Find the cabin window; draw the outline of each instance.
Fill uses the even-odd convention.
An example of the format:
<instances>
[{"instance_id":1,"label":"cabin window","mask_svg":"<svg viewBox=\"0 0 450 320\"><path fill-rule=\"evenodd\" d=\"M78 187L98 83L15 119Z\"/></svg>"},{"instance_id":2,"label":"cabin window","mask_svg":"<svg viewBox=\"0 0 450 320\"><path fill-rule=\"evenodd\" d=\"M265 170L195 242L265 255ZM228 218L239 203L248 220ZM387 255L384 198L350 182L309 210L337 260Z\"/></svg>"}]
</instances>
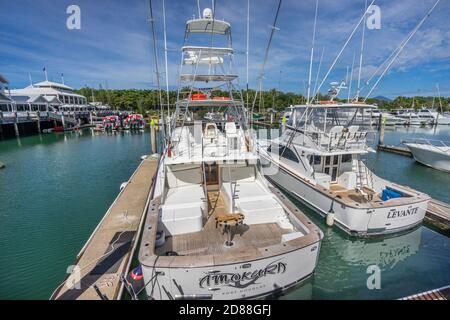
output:
<instances>
[{"instance_id":1,"label":"cabin window","mask_svg":"<svg viewBox=\"0 0 450 320\"><path fill-rule=\"evenodd\" d=\"M287 159L298 163L299 161L297 157L294 152L289 148L285 147L281 147L279 150L279 155Z\"/></svg>"},{"instance_id":2,"label":"cabin window","mask_svg":"<svg viewBox=\"0 0 450 320\"><path fill-rule=\"evenodd\" d=\"M333 156L333 165L337 165L338 164L338 160L339 158L335 156L334 158Z\"/></svg>"},{"instance_id":3,"label":"cabin window","mask_svg":"<svg viewBox=\"0 0 450 320\"><path fill-rule=\"evenodd\" d=\"M321 163L321 156L315 155L311 155L310 158L310 162L309 160L310 165L320 165Z\"/></svg>"},{"instance_id":4,"label":"cabin window","mask_svg":"<svg viewBox=\"0 0 450 320\"><path fill-rule=\"evenodd\" d=\"M350 154L346 154L342 155L341 163L346 163L351 162L352 158L352 155Z\"/></svg>"},{"instance_id":5,"label":"cabin window","mask_svg":"<svg viewBox=\"0 0 450 320\"><path fill-rule=\"evenodd\" d=\"M325 159L325 165L330 165L331 157L330 156L326 156Z\"/></svg>"}]
</instances>

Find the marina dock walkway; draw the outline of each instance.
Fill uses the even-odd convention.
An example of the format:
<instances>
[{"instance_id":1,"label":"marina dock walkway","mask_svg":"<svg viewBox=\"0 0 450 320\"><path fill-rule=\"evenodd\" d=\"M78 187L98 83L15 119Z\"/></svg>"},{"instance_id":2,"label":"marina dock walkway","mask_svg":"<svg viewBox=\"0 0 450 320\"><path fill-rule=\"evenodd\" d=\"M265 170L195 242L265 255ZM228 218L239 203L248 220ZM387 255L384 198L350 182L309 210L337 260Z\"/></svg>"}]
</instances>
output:
<instances>
[{"instance_id":1,"label":"marina dock walkway","mask_svg":"<svg viewBox=\"0 0 450 320\"><path fill-rule=\"evenodd\" d=\"M445 232L446 235L450 235L450 204L445 203L434 199L429 202L427 212L425 217L425 221L433 225L441 230Z\"/></svg>"},{"instance_id":2,"label":"marina dock walkway","mask_svg":"<svg viewBox=\"0 0 450 320\"><path fill-rule=\"evenodd\" d=\"M75 263L78 268L74 270L56 290L50 299L59 300L81 300L120 299L122 288L121 275L126 276L134 251L146 208L148 204L149 195L152 189L153 179L159 162L154 158L148 158L142 162L133 174L125 187L119 194L99 224L78 255Z\"/></svg>"}]
</instances>

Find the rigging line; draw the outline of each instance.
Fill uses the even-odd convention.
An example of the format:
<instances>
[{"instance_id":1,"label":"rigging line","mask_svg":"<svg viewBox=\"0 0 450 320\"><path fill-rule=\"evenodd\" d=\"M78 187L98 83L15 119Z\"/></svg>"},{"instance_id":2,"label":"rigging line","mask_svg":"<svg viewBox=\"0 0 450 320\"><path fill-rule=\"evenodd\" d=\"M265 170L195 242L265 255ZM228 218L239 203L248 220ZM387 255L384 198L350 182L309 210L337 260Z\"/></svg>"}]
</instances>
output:
<instances>
[{"instance_id":1,"label":"rigging line","mask_svg":"<svg viewBox=\"0 0 450 320\"><path fill-rule=\"evenodd\" d=\"M350 76L350 80L348 88L348 96L347 100L348 104L350 102L350 98L352 86L353 78L354 69L355 59L356 54L354 52L353 57L352 66Z\"/></svg>"},{"instance_id":2,"label":"rigging line","mask_svg":"<svg viewBox=\"0 0 450 320\"><path fill-rule=\"evenodd\" d=\"M161 112L162 126L164 130L164 113L162 101L162 96L160 82L159 64L158 60L157 45L156 35L155 31L154 20L152 4L152 0L149 0L150 19L152 32L153 48L153 53L155 62L155 66L157 82L157 86L159 95L158 95Z\"/></svg>"},{"instance_id":3,"label":"rigging line","mask_svg":"<svg viewBox=\"0 0 450 320\"><path fill-rule=\"evenodd\" d=\"M200 20L201 16L200 1L201 0L197 0L197 5L198 13L198 17Z\"/></svg>"},{"instance_id":4,"label":"rigging line","mask_svg":"<svg viewBox=\"0 0 450 320\"><path fill-rule=\"evenodd\" d=\"M321 56L319 64L318 69L315 80L314 88L313 92L316 92L317 84L318 84L318 80L320 73L322 63L323 59L323 58L325 47L323 47L322 50ZM316 95L313 96L311 101L314 101L316 99Z\"/></svg>"},{"instance_id":5,"label":"rigging line","mask_svg":"<svg viewBox=\"0 0 450 320\"><path fill-rule=\"evenodd\" d=\"M363 101L365 102L375 89L384 76L390 68L395 61L396 59L403 50L410 40L417 32L423 24L429 17L434 10L437 5L440 1L441 0L437 0L435 3L419 23L408 37L404 43L399 49L395 55L386 67L385 69L371 89Z\"/></svg>"},{"instance_id":6,"label":"rigging line","mask_svg":"<svg viewBox=\"0 0 450 320\"><path fill-rule=\"evenodd\" d=\"M314 54L314 49L316 32L316 28L318 11L319 0L316 0L315 14L314 23L313 34L311 52L310 58L309 73L308 83L307 94L307 104L309 104L310 100L311 81L312 75L312 69Z\"/></svg>"},{"instance_id":7,"label":"rigging line","mask_svg":"<svg viewBox=\"0 0 450 320\"><path fill-rule=\"evenodd\" d=\"M358 76L357 89L355 100L358 101L360 93L361 87L361 79L362 65L363 59L364 45L365 35L366 23L365 25L366 20L365 17L367 13L367 0L365 2L364 19L364 23L362 23L362 32L361 47L360 51L359 68Z\"/></svg>"},{"instance_id":8,"label":"rigging line","mask_svg":"<svg viewBox=\"0 0 450 320\"><path fill-rule=\"evenodd\" d=\"M262 88L262 83L264 76L265 65L266 65L270 48L273 38L275 31L279 29L276 26L278 19L280 8L283 0L279 0L274 22L271 28L271 31L267 47L266 46L265 53L263 63L261 67L260 73L258 77L259 84L259 88ZM251 112L252 114L256 103L257 95L257 93L256 93L252 104L252 108Z\"/></svg>"},{"instance_id":9,"label":"rigging line","mask_svg":"<svg viewBox=\"0 0 450 320\"><path fill-rule=\"evenodd\" d=\"M338 54L327 72L325 76L318 87L317 92L319 92L332 70L342 54L345 49L350 41L353 37L357 29L363 20L366 15L365 12L363 16L362 16L357 24L351 33L346 41ZM370 3L369 7L372 6L375 1L376 0L372 0L371 5Z\"/></svg>"},{"instance_id":10,"label":"rigging line","mask_svg":"<svg viewBox=\"0 0 450 320\"><path fill-rule=\"evenodd\" d=\"M170 102L169 85L168 64L168 51L167 46L166 17L165 4L165 0L162 1L163 15L164 36L164 40L165 60L165 74L166 84L167 104L167 115L169 118L170 111L169 106L170 108Z\"/></svg>"}]
</instances>

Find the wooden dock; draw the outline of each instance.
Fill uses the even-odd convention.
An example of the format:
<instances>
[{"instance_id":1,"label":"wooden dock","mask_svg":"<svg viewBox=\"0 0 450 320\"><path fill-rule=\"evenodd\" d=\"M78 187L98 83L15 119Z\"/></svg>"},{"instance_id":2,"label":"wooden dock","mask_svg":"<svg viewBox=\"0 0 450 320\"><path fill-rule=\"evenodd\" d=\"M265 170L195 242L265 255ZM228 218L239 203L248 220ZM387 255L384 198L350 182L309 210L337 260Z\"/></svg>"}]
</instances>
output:
<instances>
[{"instance_id":1,"label":"wooden dock","mask_svg":"<svg viewBox=\"0 0 450 320\"><path fill-rule=\"evenodd\" d=\"M428 291L405 297L400 299L401 300L449 300L450 298L450 285L445 287Z\"/></svg>"},{"instance_id":2,"label":"wooden dock","mask_svg":"<svg viewBox=\"0 0 450 320\"><path fill-rule=\"evenodd\" d=\"M377 148L380 151L388 152L409 157L412 157L412 154L408 148L399 146L387 145L383 144L379 144Z\"/></svg>"},{"instance_id":3,"label":"wooden dock","mask_svg":"<svg viewBox=\"0 0 450 320\"><path fill-rule=\"evenodd\" d=\"M120 279L122 275L126 276L135 249L142 224L152 189L153 179L157 170L158 160L153 157L142 161L126 185L119 194L78 255L75 264L79 272L72 272L55 291L50 299L55 300L95 300L106 299L113 300L120 299L123 288L123 284Z\"/></svg>"},{"instance_id":4,"label":"wooden dock","mask_svg":"<svg viewBox=\"0 0 450 320\"><path fill-rule=\"evenodd\" d=\"M450 236L450 205L433 199L429 202L427 212L425 217L425 221L430 224L442 231L448 236Z\"/></svg>"}]
</instances>

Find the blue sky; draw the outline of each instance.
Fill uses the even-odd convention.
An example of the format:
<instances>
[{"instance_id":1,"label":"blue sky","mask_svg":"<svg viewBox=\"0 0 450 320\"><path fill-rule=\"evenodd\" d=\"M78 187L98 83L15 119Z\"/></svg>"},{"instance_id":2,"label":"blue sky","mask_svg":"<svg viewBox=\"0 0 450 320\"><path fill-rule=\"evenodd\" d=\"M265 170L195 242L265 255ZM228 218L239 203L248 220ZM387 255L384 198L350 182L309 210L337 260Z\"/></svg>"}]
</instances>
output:
<instances>
[{"instance_id":1,"label":"blue sky","mask_svg":"<svg viewBox=\"0 0 450 320\"><path fill-rule=\"evenodd\" d=\"M18 1L0 0L0 71L10 82L11 89L29 85L28 72L32 74L33 82L44 80L42 69L46 65L50 79L60 80L60 74L64 73L65 83L77 88L86 85L95 87L104 86L107 81L110 88L155 88L155 80L150 29L148 21L148 0L115 1L111 0L22 0ZM450 96L450 1L442 0L440 4L406 48L372 96L383 95L390 97L401 95L433 95L438 82L443 96ZM309 60L314 16L315 0L284 0L279 17L279 30L275 35L267 67L264 88L278 88L303 94L308 76ZM366 30L366 44L362 73L365 78L382 63L422 18L435 0L382 0L374 2L381 7L381 30ZM325 48L321 75L323 76L362 14L366 0L320 0L313 75L314 80L322 48ZM250 71L250 86L255 87L278 0L251 0ZM169 56L169 80L172 87L176 84L176 72L180 57L179 50L183 40L185 21L197 13L196 0L166 0ZM234 46L238 53L235 60L237 70L241 77L241 85L245 85L246 0L217 0L216 16L232 23ZM343 79L355 53L358 61L361 36L360 27L335 67L322 91L327 91L329 82ZM81 7L81 30L67 30L66 25L66 9L71 3ZM160 62L163 63L162 10L162 0L153 0L154 12L157 28ZM200 0L202 8L212 5L210 0Z\"/></svg>"}]
</instances>

